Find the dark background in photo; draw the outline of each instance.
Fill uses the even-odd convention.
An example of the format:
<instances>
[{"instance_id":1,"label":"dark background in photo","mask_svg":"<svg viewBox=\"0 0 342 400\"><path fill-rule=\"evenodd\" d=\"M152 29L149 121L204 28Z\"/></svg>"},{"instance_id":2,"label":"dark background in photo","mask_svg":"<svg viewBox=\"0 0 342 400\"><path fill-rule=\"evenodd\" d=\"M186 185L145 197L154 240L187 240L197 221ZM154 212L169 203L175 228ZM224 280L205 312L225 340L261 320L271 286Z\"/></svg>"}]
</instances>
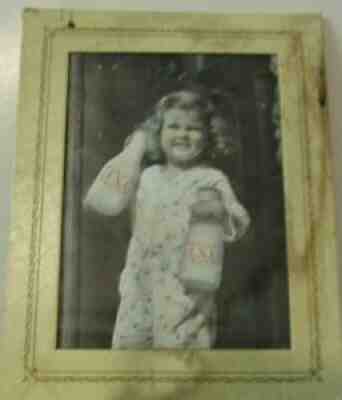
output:
<instances>
[{"instance_id":1,"label":"dark background in photo","mask_svg":"<svg viewBox=\"0 0 342 400\"><path fill-rule=\"evenodd\" d=\"M131 232L128 212L116 217L106 217L83 211L82 200L88 188L106 161L120 152L127 137L144 118L163 95L192 83L200 84L217 93L220 111L227 119L229 128L227 134L231 143L231 154L214 160L214 166L227 173L240 200L251 215L251 227L246 236L238 242L225 246L225 258L222 283L217 295L219 316L216 349L261 349L290 347L290 330L285 218L279 127L278 86L274 65L269 55L200 55L166 54L116 54L74 53L70 59L66 141L64 207L60 288L58 348L101 349L110 348L116 314L119 303L118 280L125 263L126 253Z\"/></svg>"}]
</instances>

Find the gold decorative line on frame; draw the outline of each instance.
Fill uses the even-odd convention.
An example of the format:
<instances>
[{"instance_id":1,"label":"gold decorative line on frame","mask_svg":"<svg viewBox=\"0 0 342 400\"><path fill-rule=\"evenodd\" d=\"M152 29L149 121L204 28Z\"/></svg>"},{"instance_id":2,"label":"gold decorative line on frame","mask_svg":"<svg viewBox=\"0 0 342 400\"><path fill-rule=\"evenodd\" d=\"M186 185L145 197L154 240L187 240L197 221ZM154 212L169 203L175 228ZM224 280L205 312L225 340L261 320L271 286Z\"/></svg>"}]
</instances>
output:
<instances>
[{"instance_id":1,"label":"gold decorative line on frame","mask_svg":"<svg viewBox=\"0 0 342 400\"><path fill-rule=\"evenodd\" d=\"M322 381L321 373L322 369L318 319L319 315L319 289L315 257L308 256L310 269L312 295L310 299L312 319L310 326L311 334L311 359L312 365L309 371L286 371L279 373L271 373L267 371L260 371L256 373L246 372L234 373L227 371L209 371L200 376L178 371L160 371L150 374L116 370L114 374L97 374L101 371L95 371L90 375L85 374L84 371L38 371L35 367L36 339L36 320L39 296L37 290L39 279L41 226L42 220L43 190L45 171L45 156L47 132L47 115L49 92L49 79L52 60L51 43L59 32L74 32L83 33L98 32L112 34L117 32L134 34L149 33L211 35L244 35L249 36L251 32L203 30L184 28L173 30L169 28L147 29L129 27L121 28L78 28L69 24L69 26L51 29L45 26L41 58L42 62L41 68L38 131L36 147L36 157L34 179L34 194L32 220L31 241L27 295L26 319L25 323L24 366L25 379L32 379L38 382L118 382L116 381L142 383L154 381L163 382L192 382L205 383L226 382L263 383L286 382ZM313 224L313 209L311 200L312 186L312 180L310 172L310 166L306 163L305 173L307 178L308 193L306 195L309 208L309 217L310 235L313 250L316 242ZM283 30L268 32L256 32L252 35L262 36L267 39L272 35L276 36L293 35L299 36L303 46L302 37L303 33ZM305 117L305 138L308 139L307 122ZM307 159L304 146L302 146L303 160ZM303 58L303 48L300 53Z\"/></svg>"},{"instance_id":2,"label":"gold decorative line on frame","mask_svg":"<svg viewBox=\"0 0 342 400\"><path fill-rule=\"evenodd\" d=\"M196 29L185 26L174 29L164 27L159 29L150 28L124 27L112 27L100 28L76 27L64 26L51 29L49 30L51 38L62 32L67 33L86 33L93 34L95 30L104 34L110 36L117 33L137 35L142 34L163 34L170 35L168 34L176 35L193 34L201 36L212 36L216 37L221 36L241 36L250 37L251 32L240 30L222 30L218 31L205 29ZM253 35L266 39L273 40L275 36L294 35L301 35L302 32L293 30L265 31L258 30L258 31L253 32Z\"/></svg>"},{"instance_id":3,"label":"gold decorative line on frame","mask_svg":"<svg viewBox=\"0 0 342 400\"><path fill-rule=\"evenodd\" d=\"M245 375L239 374L235 375L219 374L213 374L205 373L198 375L182 375L178 371L178 375L169 373L161 374L157 373L147 374L142 373L137 374L131 373L130 374L100 375L93 376L87 375L80 376L67 374L68 375L46 375L35 373L32 375L34 380L38 382L89 383L112 383L121 382L148 383L152 382L169 383L177 382L182 383L187 383L195 382L201 384L227 383L231 384L238 383L282 383L280 382L295 383L307 381L312 381L312 375L308 374L296 375L292 376L288 375L284 376L280 374L267 376L266 374L254 374Z\"/></svg>"},{"instance_id":4,"label":"gold decorative line on frame","mask_svg":"<svg viewBox=\"0 0 342 400\"><path fill-rule=\"evenodd\" d=\"M33 361L30 357L35 355L35 336L33 332L36 328L35 323L38 298L38 293L34 289L38 287L38 281L40 258L40 243L42 219L43 189L43 178L45 170L45 149L46 141L44 135L46 135L46 123L44 117L48 113L44 113L46 106L46 90L48 81L44 78L48 76L47 71L51 61L48 56L48 29L44 27L44 35L42 49L41 68L39 106L39 112L37 136L36 149L36 156L34 176L34 192L32 218L31 241L29 263L29 272L27 294L26 321L25 326L26 332L24 348L24 365L25 375L30 374L31 370L30 365Z\"/></svg>"},{"instance_id":5,"label":"gold decorative line on frame","mask_svg":"<svg viewBox=\"0 0 342 400\"><path fill-rule=\"evenodd\" d=\"M314 209L312 201L315 195L313 188L311 168L308 164L307 159L312 160L311 156L305 158L305 143L310 143L308 124L308 113L304 113L304 136L302 146L302 159L306 161L305 170L305 176L308 183L306 197L307 195L306 203L308 207L309 223L308 225L310 229L309 236L309 247L307 251L307 263L310 267L309 274L310 280L309 301L311 314L310 317L311 346L310 346L313 369L319 380L323 380L321 373L323 369L321 353L320 330L319 322L320 320L319 294L318 269L319 269L317 251L317 235L314 220L315 220ZM320 204L324 202L326 190L324 189L327 165L326 155L320 158L320 164L321 178L318 183L319 187L317 190L320 195ZM304 106L304 112L308 104L305 84L308 80L304 57L304 43L301 35L299 39L300 51L300 60L301 66L304 76L303 92ZM318 93L317 102L320 108L324 108L324 104L320 105L320 93ZM310 147L306 145L308 154L310 151ZM320 75L319 80L324 78ZM322 136L326 142L325 136ZM317 83L321 86L321 82ZM318 210L322 210L321 206ZM319 220L322 220L320 215Z\"/></svg>"}]
</instances>

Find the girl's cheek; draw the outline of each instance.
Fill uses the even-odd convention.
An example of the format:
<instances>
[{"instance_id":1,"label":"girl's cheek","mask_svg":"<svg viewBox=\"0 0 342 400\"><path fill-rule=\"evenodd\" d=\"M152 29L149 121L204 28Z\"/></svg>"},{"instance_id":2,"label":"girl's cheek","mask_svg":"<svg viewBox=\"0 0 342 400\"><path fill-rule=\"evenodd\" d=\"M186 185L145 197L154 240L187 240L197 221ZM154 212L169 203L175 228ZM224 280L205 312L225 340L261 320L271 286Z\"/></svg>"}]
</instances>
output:
<instances>
[{"instance_id":1,"label":"girl's cheek","mask_svg":"<svg viewBox=\"0 0 342 400\"><path fill-rule=\"evenodd\" d=\"M201 134L197 136L197 141L198 145L202 147L203 148L205 147L207 140L205 135L203 134Z\"/></svg>"},{"instance_id":2,"label":"girl's cheek","mask_svg":"<svg viewBox=\"0 0 342 400\"><path fill-rule=\"evenodd\" d=\"M207 135L203 132L201 131L197 131L193 133L193 138L199 142L205 142L206 136Z\"/></svg>"},{"instance_id":3,"label":"girl's cheek","mask_svg":"<svg viewBox=\"0 0 342 400\"><path fill-rule=\"evenodd\" d=\"M162 132L161 139L161 140L165 142L169 141L172 136L171 132L169 130L165 130Z\"/></svg>"}]
</instances>

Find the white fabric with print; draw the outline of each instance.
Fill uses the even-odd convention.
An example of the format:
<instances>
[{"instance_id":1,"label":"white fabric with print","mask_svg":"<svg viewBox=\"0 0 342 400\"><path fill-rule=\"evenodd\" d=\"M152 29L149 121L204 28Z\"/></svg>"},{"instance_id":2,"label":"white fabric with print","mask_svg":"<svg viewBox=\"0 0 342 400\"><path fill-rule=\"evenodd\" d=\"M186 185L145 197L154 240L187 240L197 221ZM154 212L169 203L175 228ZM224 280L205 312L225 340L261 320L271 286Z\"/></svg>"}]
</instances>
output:
<instances>
[{"instance_id":1,"label":"white fabric with print","mask_svg":"<svg viewBox=\"0 0 342 400\"><path fill-rule=\"evenodd\" d=\"M180 277L184 251L190 226L190 206L196 201L198 190L214 189L220 193L226 211L224 222L224 240L230 242L239 238L245 231L249 223L248 215L237 199L226 176L216 169L204 166L200 166L189 169L171 179L164 174L163 166L157 165L146 169L141 176L137 193L134 228L128 251L126 264L120 278L119 289L121 300L113 333L113 348L209 348L214 345L216 334L216 315L215 292L207 292L186 287ZM230 217L232 212L236 218ZM237 218L239 223L235 224Z\"/></svg>"}]
</instances>

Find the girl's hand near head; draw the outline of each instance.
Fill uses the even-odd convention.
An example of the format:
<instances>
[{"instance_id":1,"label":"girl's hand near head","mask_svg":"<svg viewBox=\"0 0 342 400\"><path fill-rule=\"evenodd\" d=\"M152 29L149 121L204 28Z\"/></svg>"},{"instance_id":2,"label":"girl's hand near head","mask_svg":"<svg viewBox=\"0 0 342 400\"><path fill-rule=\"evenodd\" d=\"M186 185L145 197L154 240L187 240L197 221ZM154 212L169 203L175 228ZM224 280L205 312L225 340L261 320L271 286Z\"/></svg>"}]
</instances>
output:
<instances>
[{"instance_id":1,"label":"girl's hand near head","mask_svg":"<svg viewBox=\"0 0 342 400\"><path fill-rule=\"evenodd\" d=\"M136 129L138 130L133 131L126 139L124 143L124 148L125 150L128 146L132 147L135 147L135 149L142 157L145 153L147 148L147 134L144 130L140 129Z\"/></svg>"}]
</instances>

